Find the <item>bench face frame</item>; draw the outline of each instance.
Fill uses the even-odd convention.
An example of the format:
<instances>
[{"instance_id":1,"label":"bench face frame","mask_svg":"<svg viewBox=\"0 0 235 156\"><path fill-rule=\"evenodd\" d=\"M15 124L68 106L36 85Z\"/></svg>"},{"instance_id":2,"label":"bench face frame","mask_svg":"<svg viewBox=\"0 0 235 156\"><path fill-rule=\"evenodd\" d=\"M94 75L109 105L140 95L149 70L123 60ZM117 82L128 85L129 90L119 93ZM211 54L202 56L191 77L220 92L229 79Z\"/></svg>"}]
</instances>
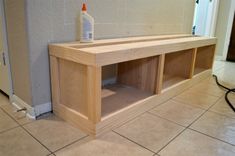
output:
<instances>
[{"instance_id":1,"label":"bench face frame","mask_svg":"<svg viewBox=\"0 0 235 156\"><path fill-rule=\"evenodd\" d=\"M210 76L213 63L216 43L216 38L200 37L193 37L190 35L169 35L165 36L157 36L134 38L103 40L99 40L94 43L90 44L68 43L70 44L54 44L49 46L50 52L51 79L53 112L68 122L80 128L87 133L93 136L97 136L145 112L176 95L193 85ZM110 66L115 67L115 81L118 85L110 87L103 86L104 76L104 71ZM136 97L136 99L129 97Z\"/></svg>"}]
</instances>

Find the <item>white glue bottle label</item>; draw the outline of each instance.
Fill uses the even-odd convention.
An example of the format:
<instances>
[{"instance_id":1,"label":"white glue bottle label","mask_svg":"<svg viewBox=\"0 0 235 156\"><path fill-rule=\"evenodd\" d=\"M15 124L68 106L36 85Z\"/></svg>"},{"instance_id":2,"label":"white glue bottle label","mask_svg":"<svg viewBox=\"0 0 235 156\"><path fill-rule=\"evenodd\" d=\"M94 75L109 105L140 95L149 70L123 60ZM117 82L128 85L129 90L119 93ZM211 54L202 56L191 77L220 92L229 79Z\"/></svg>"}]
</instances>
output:
<instances>
[{"instance_id":1,"label":"white glue bottle label","mask_svg":"<svg viewBox=\"0 0 235 156\"><path fill-rule=\"evenodd\" d=\"M90 16L87 12L86 6L87 5L83 4L80 20L81 27L80 36L80 42L93 42L94 38L94 21L93 17Z\"/></svg>"}]
</instances>

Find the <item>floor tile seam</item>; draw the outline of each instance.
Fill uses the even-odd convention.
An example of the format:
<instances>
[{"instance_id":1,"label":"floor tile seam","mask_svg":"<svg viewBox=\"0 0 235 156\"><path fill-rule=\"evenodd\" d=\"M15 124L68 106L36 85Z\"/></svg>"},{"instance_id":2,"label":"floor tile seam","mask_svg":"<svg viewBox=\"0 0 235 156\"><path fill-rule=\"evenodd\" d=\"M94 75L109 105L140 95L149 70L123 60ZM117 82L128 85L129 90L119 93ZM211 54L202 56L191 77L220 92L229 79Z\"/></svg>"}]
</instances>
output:
<instances>
[{"instance_id":1,"label":"floor tile seam","mask_svg":"<svg viewBox=\"0 0 235 156\"><path fill-rule=\"evenodd\" d=\"M16 120L12 115L8 113L5 109L1 108L6 114L18 124L21 126L27 124L31 123L31 122L23 124ZM25 117L27 117L26 114Z\"/></svg>"},{"instance_id":2,"label":"floor tile seam","mask_svg":"<svg viewBox=\"0 0 235 156\"><path fill-rule=\"evenodd\" d=\"M206 110L208 111L214 106L217 104L217 101L218 103L221 98L219 98L207 109Z\"/></svg>"},{"instance_id":3,"label":"floor tile seam","mask_svg":"<svg viewBox=\"0 0 235 156\"><path fill-rule=\"evenodd\" d=\"M115 127L111 129L113 130L119 128L123 126L129 122L133 121L140 117L141 116L146 113L149 113L147 112L159 106L160 105L162 105L169 100L169 99L165 101L150 109L149 109L146 111L138 115L133 118L129 119L123 123L117 126L113 126Z\"/></svg>"},{"instance_id":4,"label":"floor tile seam","mask_svg":"<svg viewBox=\"0 0 235 156\"><path fill-rule=\"evenodd\" d=\"M206 112L210 112L224 117L235 120L235 118L232 117L228 115L226 115L222 113L217 112L212 110L209 110ZM235 112L234 113L235 115Z\"/></svg>"},{"instance_id":5,"label":"floor tile seam","mask_svg":"<svg viewBox=\"0 0 235 156\"><path fill-rule=\"evenodd\" d=\"M25 132L31 136L29 137L31 137L37 142L41 145L51 154L53 152L49 149L36 138L30 133L21 125L19 124L18 128L22 128L24 132ZM3 109L4 112L12 119L16 122L18 123L15 118L12 117L8 112Z\"/></svg>"},{"instance_id":6,"label":"floor tile seam","mask_svg":"<svg viewBox=\"0 0 235 156\"><path fill-rule=\"evenodd\" d=\"M182 125L176 122L161 116L157 114L151 112L147 112L147 113L156 117L158 117L164 120L166 120L170 122L175 124L184 128L187 128L187 126Z\"/></svg>"},{"instance_id":7,"label":"floor tile seam","mask_svg":"<svg viewBox=\"0 0 235 156\"><path fill-rule=\"evenodd\" d=\"M144 149L149 151L150 152L154 154L158 154L154 151L153 151L150 149L146 147L131 139L121 134L114 130L112 130L114 133L127 140L135 144Z\"/></svg>"},{"instance_id":8,"label":"floor tile seam","mask_svg":"<svg viewBox=\"0 0 235 156\"><path fill-rule=\"evenodd\" d=\"M190 127L196 122L204 115L208 112L208 109L206 110L199 116L190 124L186 127L188 128Z\"/></svg>"},{"instance_id":9,"label":"floor tile seam","mask_svg":"<svg viewBox=\"0 0 235 156\"><path fill-rule=\"evenodd\" d=\"M80 141L84 139L89 137L89 135L87 135L85 136L80 138L62 147L52 152L55 156L56 154L55 153L64 149L74 144L75 144Z\"/></svg>"},{"instance_id":10,"label":"floor tile seam","mask_svg":"<svg viewBox=\"0 0 235 156\"><path fill-rule=\"evenodd\" d=\"M186 105L190 105L192 107L201 109L206 111L208 108L201 107L196 105L197 104L189 104L188 102L184 102L177 99L171 99L175 102L180 103Z\"/></svg>"},{"instance_id":11,"label":"floor tile seam","mask_svg":"<svg viewBox=\"0 0 235 156\"><path fill-rule=\"evenodd\" d=\"M190 91L188 91L188 93L196 95L204 95L212 97L220 98L224 95L220 95L220 96L208 94L208 93L203 91L202 93L195 90L196 91L192 90ZM195 84L194 87L196 86Z\"/></svg>"},{"instance_id":12,"label":"floor tile seam","mask_svg":"<svg viewBox=\"0 0 235 156\"><path fill-rule=\"evenodd\" d=\"M160 155L158 154L164 149L172 142L177 138L184 132L188 129L186 128L184 128L181 132L171 139L169 142L156 152L156 154Z\"/></svg>"},{"instance_id":13,"label":"floor tile seam","mask_svg":"<svg viewBox=\"0 0 235 156\"><path fill-rule=\"evenodd\" d=\"M30 133L27 129L20 125L20 127L34 139L45 148L51 153L53 153L50 149L39 140L34 136L32 136L34 135Z\"/></svg>"},{"instance_id":14,"label":"floor tile seam","mask_svg":"<svg viewBox=\"0 0 235 156\"><path fill-rule=\"evenodd\" d=\"M223 140L210 135L195 129L188 127L190 128L186 128L188 129L201 134L211 138L222 142L230 145L234 147L235 147L235 144L232 144L228 142Z\"/></svg>"},{"instance_id":15,"label":"floor tile seam","mask_svg":"<svg viewBox=\"0 0 235 156\"><path fill-rule=\"evenodd\" d=\"M7 129L0 132L0 134L2 134L8 132L17 128L20 128L20 125L18 125L18 126Z\"/></svg>"},{"instance_id":16,"label":"floor tile seam","mask_svg":"<svg viewBox=\"0 0 235 156\"><path fill-rule=\"evenodd\" d=\"M13 127L0 132L0 134L4 133L13 129L20 127L20 124L13 119L4 109L0 107L0 111L1 109L5 115L14 121L14 122L18 125Z\"/></svg>"},{"instance_id":17,"label":"floor tile seam","mask_svg":"<svg viewBox=\"0 0 235 156\"><path fill-rule=\"evenodd\" d=\"M5 114L7 114L7 116L11 118L13 120L20 126L22 125L13 117L13 116L9 114L6 110L2 109Z\"/></svg>"},{"instance_id":18,"label":"floor tile seam","mask_svg":"<svg viewBox=\"0 0 235 156\"><path fill-rule=\"evenodd\" d=\"M168 145L173 141L184 132L189 129L191 129L189 127L204 115L207 111L206 109L201 115L196 118L193 122L186 127L185 128L185 129L176 136L165 146L156 153L157 154L158 154Z\"/></svg>"},{"instance_id":19,"label":"floor tile seam","mask_svg":"<svg viewBox=\"0 0 235 156\"><path fill-rule=\"evenodd\" d=\"M184 102L181 101L176 99L172 99L170 100L178 104L184 105L184 106L193 108L200 109L205 111L208 109L204 108L203 108L199 106L197 106L193 104L191 104Z\"/></svg>"}]
</instances>

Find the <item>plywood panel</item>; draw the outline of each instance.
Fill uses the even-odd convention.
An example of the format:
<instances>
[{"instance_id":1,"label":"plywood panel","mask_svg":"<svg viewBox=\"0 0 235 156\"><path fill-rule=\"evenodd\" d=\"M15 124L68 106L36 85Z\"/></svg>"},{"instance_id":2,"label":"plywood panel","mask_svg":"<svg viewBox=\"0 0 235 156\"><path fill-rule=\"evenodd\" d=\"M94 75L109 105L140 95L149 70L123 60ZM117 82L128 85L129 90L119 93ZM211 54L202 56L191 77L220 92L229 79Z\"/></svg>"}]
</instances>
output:
<instances>
[{"instance_id":1,"label":"plywood panel","mask_svg":"<svg viewBox=\"0 0 235 156\"><path fill-rule=\"evenodd\" d=\"M188 78L190 77L191 65L191 64L193 53L192 54L193 50L191 48L190 50L186 50L173 53L166 54L165 59L164 75L179 76L179 77Z\"/></svg>"},{"instance_id":2,"label":"plywood panel","mask_svg":"<svg viewBox=\"0 0 235 156\"><path fill-rule=\"evenodd\" d=\"M169 88L170 87L176 84L181 82L182 81L186 79L179 76L165 75L164 76L163 80L164 82L162 88L163 89Z\"/></svg>"},{"instance_id":3,"label":"plywood panel","mask_svg":"<svg viewBox=\"0 0 235 156\"><path fill-rule=\"evenodd\" d=\"M74 110L86 116L88 115L87 96L87 70L86 66L76 63L72 62L61 59L59 61L59 67L60 95L60 103L65 106Z\"/></svg>"},{"instance_id":4,"label":"plywood panel","mask_svg":"<svg viewBox=\"0 0 235 156\"><path fill-rule=\"evenodd\" d=\"M211 46L200 47L197 49L197 53L195 65L195 68L209 69L212 68L214 56L215 49L215 45L211 45Z\"/></svg>"},{"instance_id":5,"label":"plywood panel","mask_svg":"<svg viewBox=\"0 0 235 156\"><path fill-rule=\"evenodd\" d=\"M104 66L102 68L102 80L107 80L113 78L117 76L117 64L112 64L114 65L110 65Z\"/></svg>"},{"instance_id":6,"label":"plywood panel","mask_svg":"<svg viewBox=\"0 0 235 156\"><path fill-rule=\"evenodd\" d=\"M155 93L156 87L156 78L158 66L158 56L154 57L152 57L135 60L121 63L118 64L118 83L120 83L138 88L139 89L150 92L151 93Z\"/></svg>"},{"instance_id":7,"label":"plywood panel","mask_svg":"<svg viewBox=\"0 0 235 156\"><path fill-rule=\"evenodd\" d=\"M102 117L106 116L120 110L125 108L131 105L152 95L152 94L138 89L120 84L113 84L115 85L111 85L105 86L102 90Z\"/></svg>"}]
</instances>

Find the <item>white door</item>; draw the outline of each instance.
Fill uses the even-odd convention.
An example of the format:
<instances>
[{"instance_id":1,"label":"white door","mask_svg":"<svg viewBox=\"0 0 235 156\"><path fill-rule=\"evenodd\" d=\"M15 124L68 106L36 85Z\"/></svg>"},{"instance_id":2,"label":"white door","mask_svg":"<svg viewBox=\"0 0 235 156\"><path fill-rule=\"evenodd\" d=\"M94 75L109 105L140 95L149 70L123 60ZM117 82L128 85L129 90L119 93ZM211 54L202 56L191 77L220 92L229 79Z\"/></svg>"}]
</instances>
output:
<instances>
[{"instance_id":1,"label":"white door","mask_svg":"<svg viewBox=\"0 0 235 156\"><path fill-rule=\"evenodd\" d=\"M193 34L203 36L214 36L215 29L217 17L218 10L219 4L219 0L195 0L196 3L195 8L194 18L193 27Z\"/></svg>"},{"instance_id":2,"label":"white door","mask_svg":"<svg viewBox=\"0 0 235 156\"><path fill-rule=\"evenodd\" d=\"M5 37L2 35L5 35L5 33L3 33L4 29L3 24L3 20L1 15L0 17L0 90L1 90L5 93L9 95L10 95L10 87L9 70L7 56L6 49L8 49L4 46L7 45L3 43L5 43Z\"/></svg>"}]
</instances>

